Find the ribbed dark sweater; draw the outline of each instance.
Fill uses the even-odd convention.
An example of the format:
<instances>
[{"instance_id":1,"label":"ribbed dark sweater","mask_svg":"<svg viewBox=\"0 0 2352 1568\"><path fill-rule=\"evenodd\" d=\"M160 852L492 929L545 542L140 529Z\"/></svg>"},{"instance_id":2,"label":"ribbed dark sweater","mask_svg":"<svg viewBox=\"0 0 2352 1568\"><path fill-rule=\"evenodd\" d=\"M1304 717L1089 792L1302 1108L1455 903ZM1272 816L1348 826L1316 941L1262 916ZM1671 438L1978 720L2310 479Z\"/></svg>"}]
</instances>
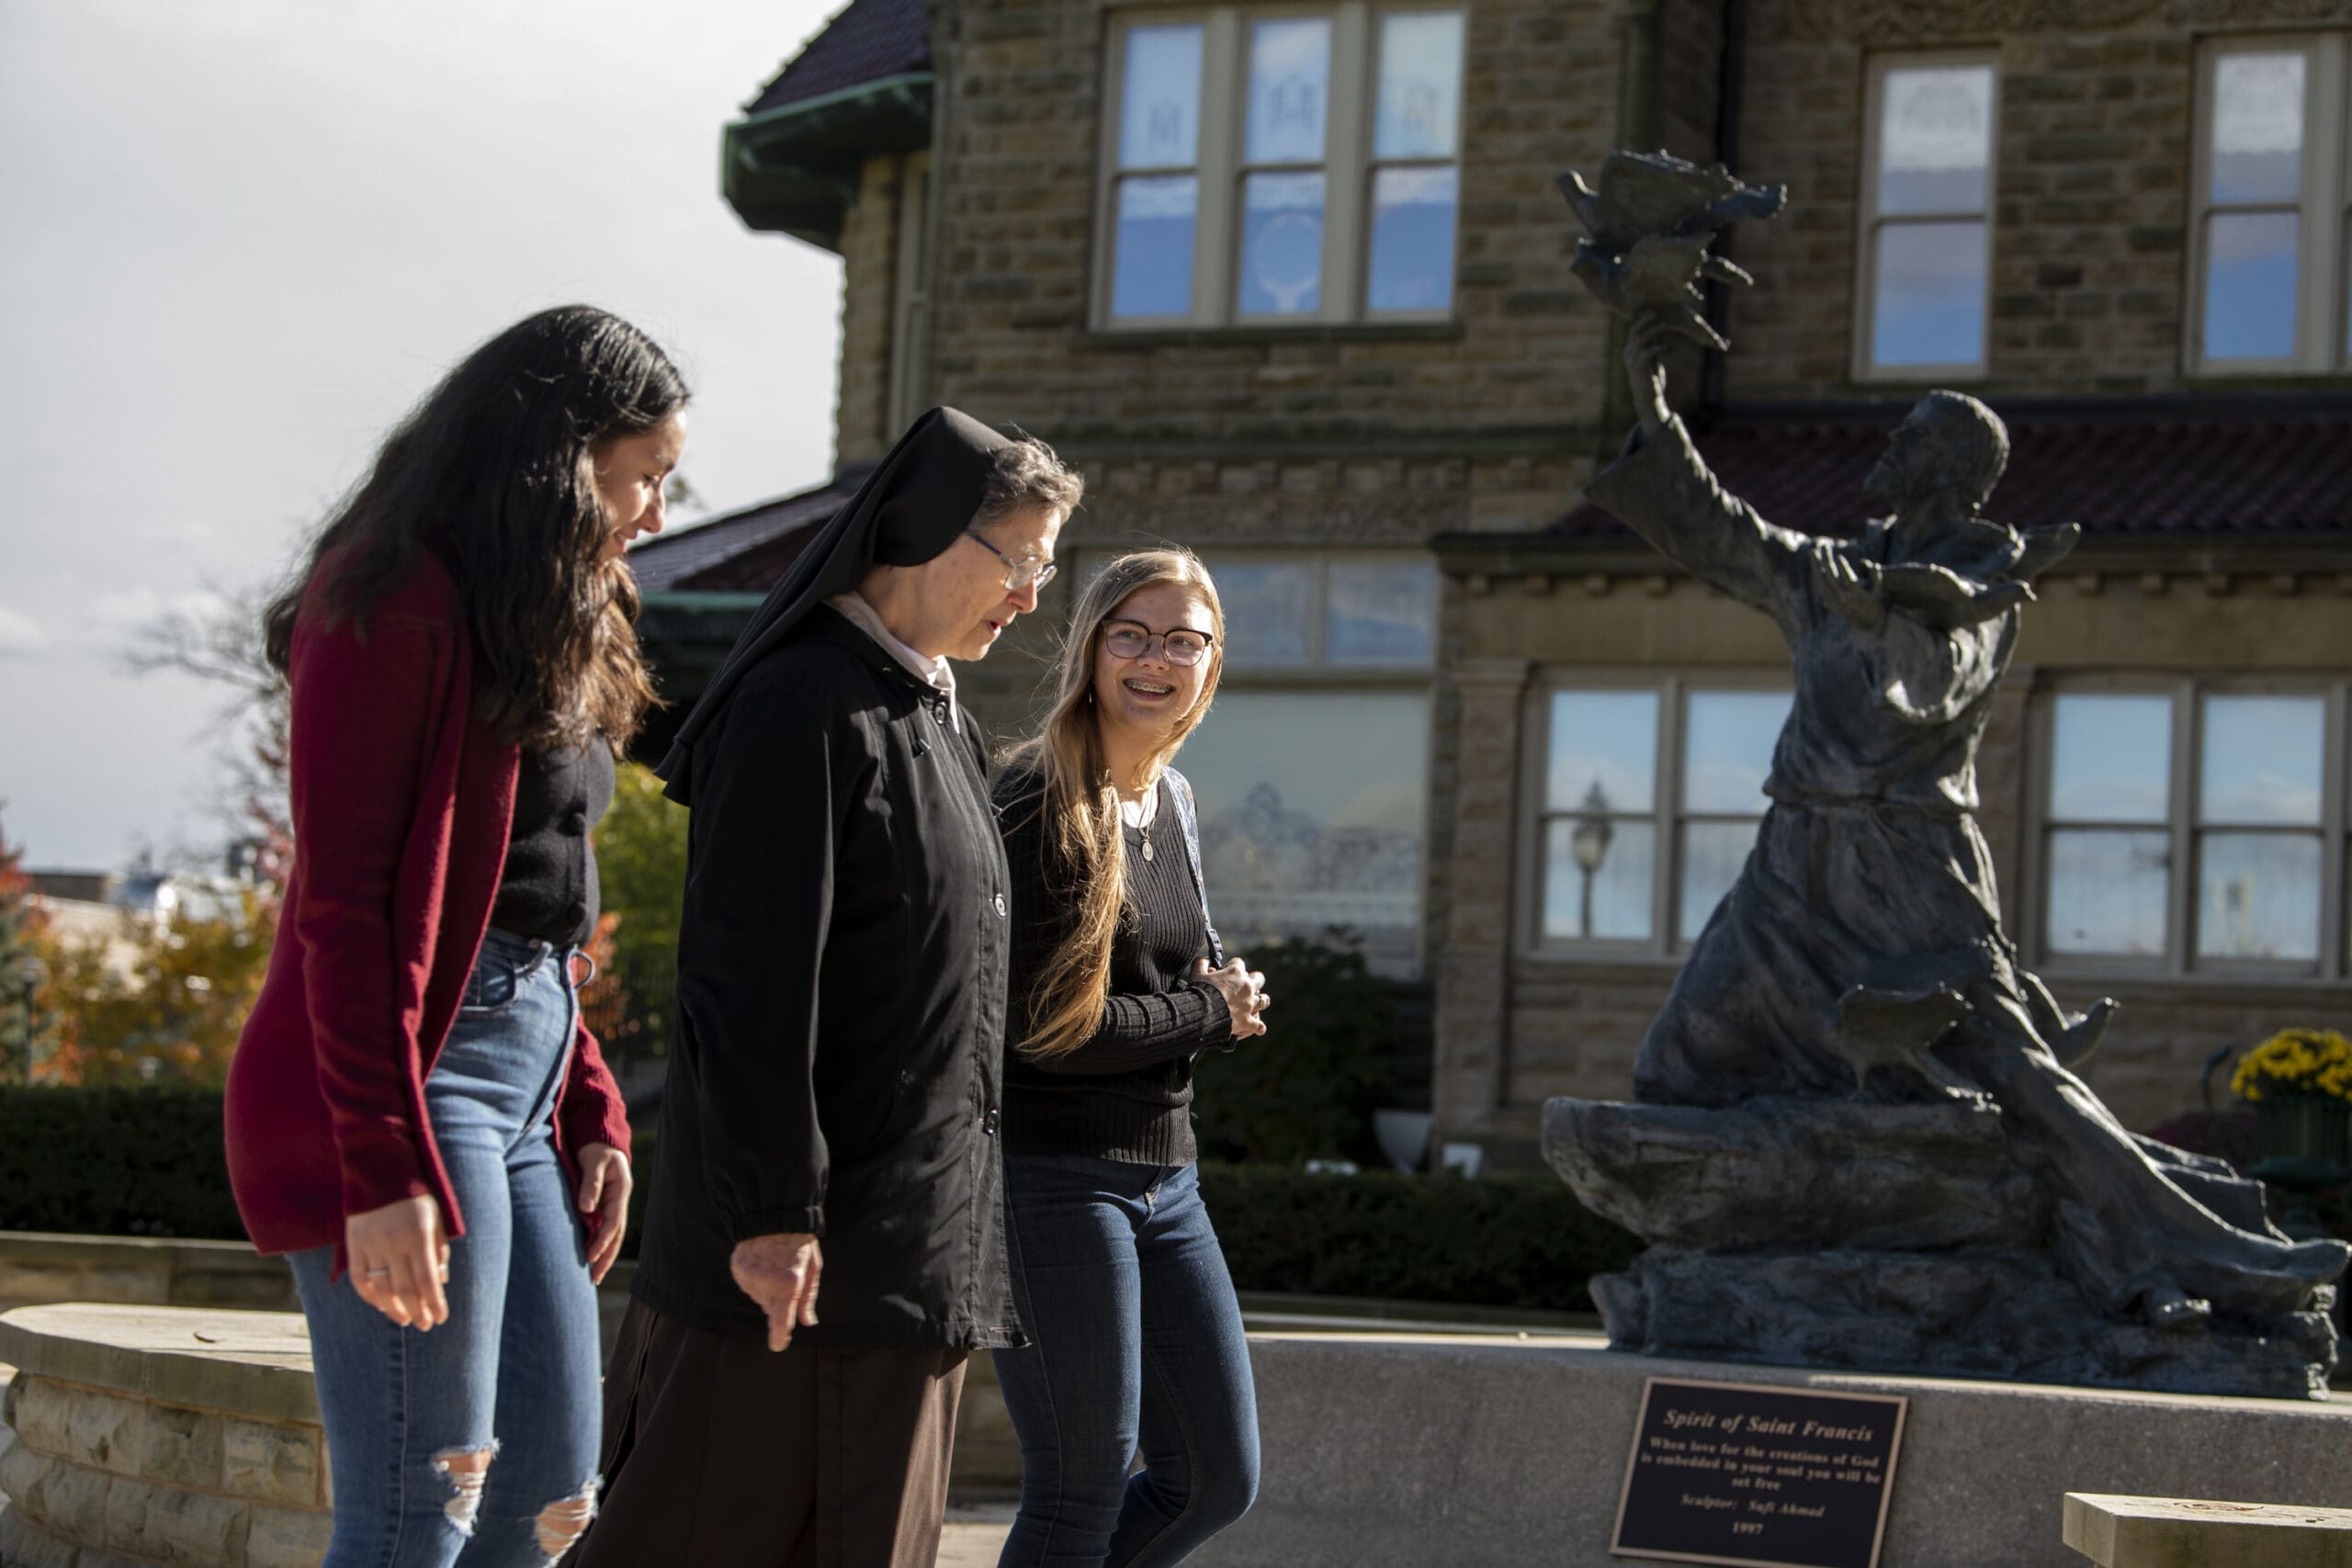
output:
<instances>
[{"instance_id":1,"label":"ribbed dark sweater","mask_svg":"<svg viewBox=\"0 0 2352 1568\"><path fill-rule=\"evenodd\" d=\"M1097 1032L1073 1051L1041 1062L1017 1048L1035 1027L1034 987L1073 916L1069 874L1047 845L1035 776L1018 773L1001 781L995 792L1012 886L1008 1050L1003 1089L1003 1135L1007 1154L1070 1154L1128 1163L1176 1168L1197 1157L1190 1114L1193 1059L1201 1049L1232 1043L1230 1012L1213 983L1185 977L1194 958L1205 954L1206 922L1187 860L1181 824L1163 780L1149 833L1153 856L1143 858L1144 831L1124 828L1132 904L1114 940L1108 998Z\"/></svg>"}]
</instances>

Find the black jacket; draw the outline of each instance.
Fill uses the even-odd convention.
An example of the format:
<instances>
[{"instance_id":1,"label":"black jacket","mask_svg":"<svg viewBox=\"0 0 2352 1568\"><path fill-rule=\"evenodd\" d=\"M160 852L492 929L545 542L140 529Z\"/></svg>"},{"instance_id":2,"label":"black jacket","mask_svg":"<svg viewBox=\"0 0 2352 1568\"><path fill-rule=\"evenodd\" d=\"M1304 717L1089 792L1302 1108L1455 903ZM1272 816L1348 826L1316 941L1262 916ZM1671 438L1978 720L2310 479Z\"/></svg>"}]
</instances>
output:
<instances>
[{"instance_id":1,"label":"black jacket","mask_svg":"<svg viewBox=\"0 0 2352 1568\"><path fill-rule=\"evenodd\" d=\"M695 1328L750 1336L765 1333L763 1314L731 1280L729 1259L738 1240L779 1232L818 1233L824 1255L815 1327L796 1331L796 1347L910 1349L1019 1345L1005 1262L999 1128L1008 945L1007 868L988 801L982 740L968 713L952 728L949 705L835 611L820 607L751 670L694 749L695 793L679 951L679 1030L673 1043L635 1296L656 1311Z\"/></svg>"}]
</instances>

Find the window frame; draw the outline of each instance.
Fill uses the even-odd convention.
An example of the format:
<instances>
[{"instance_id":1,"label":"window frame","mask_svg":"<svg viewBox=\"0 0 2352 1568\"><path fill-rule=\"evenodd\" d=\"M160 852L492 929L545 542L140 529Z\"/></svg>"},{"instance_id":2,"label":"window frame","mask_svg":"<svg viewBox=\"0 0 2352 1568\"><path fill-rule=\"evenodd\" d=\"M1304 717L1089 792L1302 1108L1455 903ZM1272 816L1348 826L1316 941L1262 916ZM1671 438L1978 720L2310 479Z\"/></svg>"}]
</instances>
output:
<instances>
[{"instance_id":1,"label":"window frame","mask_svg":"<svg viewBox=\"0 0 2352 1568\"><path fill-rule=\"evenodd\" d=\"M2352 311L2352 111L2344 103L2352 73L2352 32L2301 32L2278 34L2241 33L2200 39L2195 76L2188 243L2189 250L2182 350L2184 375L2230 377L2332 375L2352 369L2352 347L2347 347L2347 317ZM2233 54L2267 54L2301 51L2305 60L2305 100L2301 182L2293 210L2298 218L2296 316L2293 355L2284 359L2207 357L2204 353L2210 219L2216 209L2211 195L2211 150L2215 114L2215 82L2220 61ZM2281 203L2247 203L2223 210L2285 210Z\"/></svg>"},{"instance_id":2,"label":"window frame","mask_svg":"<svg viewBox=\"0 0 2352 1568\"><path fill-rule=\"evenodd\" d=\"M1514 919L1521 935L1516 946L1524 959L1596 964L1646 962L1679 966L1695 943L1679 938L1682 876L1681 828L1688 823L1731 820L1729 813L1694 811L1688 807L1685 767L1688 752L1689 699L1693 693L1771 693L1793 695L1793 683L1785 670L1691 669L1661 675L1657 670L1563 666L1539 668L1527 686L1516 841L1524 848ZM1550 822L1579 815L1548 806L1553 698L1563 692L1648 693L1657 697L1653 799L1646 809L1611 812L1611 818L1649 822L1657 837L1651 874L1651 933L1636 939L1548 935L1544 928ZM1769 810L1771 801L1759 793L1757 821Z\"/></svg>"},{"instance_id":3,"label":"window frame","mask_svg":"<svg viewBox=\"0 0 2352 1568\"><path fill-rule=\"evenodd\" d=\"M2352 777L2347 777L2347 717L2352 717L2352 682L2321 676L2199 676L2155 674L2070 676L2034 693L2028 728L2024 840L2018 863L2023 896L2005 901L2017 914L2018 933L2036 969L2049 976L2221 984L2341 984L2352 972L2352 917L2346 914L2352 886ZM2172 702L2166 833L2168 862L2164 942L2159 955L2054 953L2049 945L2050 836L2070 825L2049 811L2059 695L2164 695ZM2253 826L2205 820L2201 798L2204 698L2264 696L2319 698L2322 705L2320 816L2314 826ZM2199 957L2196 951L2201 897L2199 848L2207 834L2234 831L2315 834L2320 841L2316 957L2312 961Z\"/></svg>"},{"instance_id":4,"label":"window frame","mask_svg":"<svg viewBox=\"0 0 2352 1568\"><path fill-rule=\"evenodd\" d=\"M1467 130L1457 116L1452 160L1457 199L1450 298L1442 310L1372 311L1368 307L1373 181L1384 166L1441 167L1437 159L1379 159L1374 155L1381 23L1389 14L1457 16L1467 38L1470 12L1464 0L1322 0L1318 3L1114 7L1106 29L1094 202L1093 259L1089 288L1089 330L1111 334L1199 330L1261 333L1408 323L1449 323L1458 319L1462 228L1459 204ZM1246 159L1248 54L1253 24L1287 19L1327 19L1331 26L1330 84L1324 138L1324 210L1318 307L1311 313L1244 315L1239 310L1238 271L1245 183L1252 170L1293 171L1305 165L1252 165ZM1136 28L1193 24L1202 27L1202 69L1193 176L1197 182L1190 309L1186 314L1118 317L1112 312L1117 262L1117 195L1123 175L1176 171L1126 171L1119 165L1128 39Z\"/></svg>"},{"instance_id":5,"label":"window frame","mask_svg":"<svg viewBox=\"0 0 2352 1568\"><path fill-rule=\"evenodd\" d=\"M1433 558L1425 552L1406 548L1352 548L1342 550L1226 548L1211 544L1195 550L1213 577L1222 565L1306 566L1309 571L1310 615L1306 654L1301 660L1226 664L1219 677L1222 685L1294 685L1308 682L1369 690L1430 686L1438 665L1439 620L1444 584ZM1362 564L1419 565L1428 570L1430 584L1430 655L1426 660L1335 660L1328 655L1330 611L1329 579L1331 566Z\"/></svg>"},{"instance_id":6,"label":"window frame","mask_svg":"<svg viewBox=\"0 0 2352 1568\"><path fill-rule=\"evenodd\" d=\"M1860 187L1857 193L1853 321L1850 370L1856 382L1917 385L1951 379L1983 379L1990 374L1993 281L2001 150L2002 70L1998 48L1883 51L1866 58ZM1905 213L1891 219L1878 210L1885 80L1891 70L1975 65L1992 72L1984 197L1982 211ZM1878 366L1874 361L1878 237L1883 226L1957 221L1971 218L1981 220L1984 227L1985 260L1977 354L1973 360L1910 366Z\"/></svg>"}]
</instances>

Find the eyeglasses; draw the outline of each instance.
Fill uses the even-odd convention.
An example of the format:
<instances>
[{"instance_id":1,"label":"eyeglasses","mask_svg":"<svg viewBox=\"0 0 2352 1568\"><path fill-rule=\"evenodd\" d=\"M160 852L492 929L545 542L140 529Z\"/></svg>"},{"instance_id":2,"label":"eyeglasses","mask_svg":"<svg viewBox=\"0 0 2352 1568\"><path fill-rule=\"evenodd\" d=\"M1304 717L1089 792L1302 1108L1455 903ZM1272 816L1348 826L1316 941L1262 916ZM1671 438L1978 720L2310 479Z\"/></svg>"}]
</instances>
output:
<instances>
[{"instance_id":1,"label":"eyeglasses","mask_svg":"<svg viewBox=\"0 0 2352 1568\"><path fill-rule=\"evenodd\" d=\"M967 529L963 536L979 545L1006 564L1008 570L1003 587L1009 592L1017 592L1033 584L1041 589L1054 578L1057 570L1057 564L1029 557L1015 560L977 532Z\"/></svg>"},{"instance_id":2,"label":"eyeglasses","mask_svg":"<svg viewBox=\"0 0 2352 1568\"><path fill-rule=\"evenodd\" d=\"M1104 647L1115 657L1127 660L1142 657L1156 643L1161 647L1167 662L1180 667L1196 664L1206 653L1213 639L1208 635L1185 628L1176 628L1162 634L1153 634L1132 623L1112 623L1104 634Z\"/></svg>"}]
</instances>

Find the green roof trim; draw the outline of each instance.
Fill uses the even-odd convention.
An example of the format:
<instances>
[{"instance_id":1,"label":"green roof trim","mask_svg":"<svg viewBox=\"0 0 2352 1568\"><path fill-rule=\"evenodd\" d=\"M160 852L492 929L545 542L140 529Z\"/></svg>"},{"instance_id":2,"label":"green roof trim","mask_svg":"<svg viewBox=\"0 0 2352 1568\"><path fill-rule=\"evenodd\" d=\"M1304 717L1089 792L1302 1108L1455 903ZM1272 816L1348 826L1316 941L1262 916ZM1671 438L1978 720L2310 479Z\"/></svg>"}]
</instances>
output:
<instances>
[{"instance_id":1,"label":"green roof trim","mask_svg":"<svg viewBox=\"0 0 2352 1568\"><path fill-rule=\"evenodd\" d=\"M726 125L722 139L721 192L747 226L757 231L782 232L838 254L845 215L855 205L862 165L869 155L922 150L930 146L934 75L929 71L897 74L768 109Z\"/></svg>"}]
</instances>

